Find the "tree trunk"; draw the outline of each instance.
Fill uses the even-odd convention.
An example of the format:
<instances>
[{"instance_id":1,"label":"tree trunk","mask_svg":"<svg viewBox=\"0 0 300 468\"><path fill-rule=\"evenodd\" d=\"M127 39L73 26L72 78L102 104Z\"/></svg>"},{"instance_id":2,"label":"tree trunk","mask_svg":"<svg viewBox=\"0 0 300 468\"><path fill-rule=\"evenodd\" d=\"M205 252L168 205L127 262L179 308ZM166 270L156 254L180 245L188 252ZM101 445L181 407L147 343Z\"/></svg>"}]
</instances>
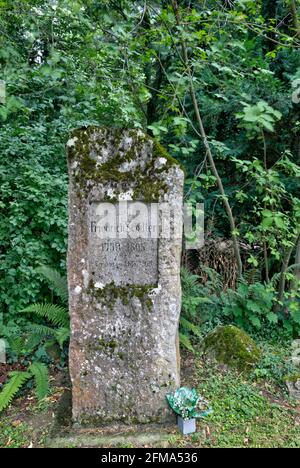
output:
<instances>
[{"instance_id":1,"label":"tree trunk","mask_svg":"<svg viewBox=\"0 0 300 468\"><path fill-rule=\"evenodd\" d=\"M182 52L182 60L186 68L189 80L189 87L198 126L207 154L208 159L212 172L216 178L218 188L221 195L222 199L229 222L231 230L231 234L239 278L242 278L243 270L239 244L236 232L236 226L231 207L224 189L223 183L216 167L213 155L209 143L203 123L194 85L193 78L188 56L187 47L183 38L181 42ZM177 0L172 0L172 3L174 12L178 26L181 25L179 10Z\"/></svg>"},{"instance_id":2,"label":"tree trunk","mask_svg":"<svg viewBox=\"0 0 300 468\"><path fill-rule=\"evenodd\" d=\"M297 248L297 254L300 254L299 250L300 248L299 246L300 242L300 236L298 235L295 240L295 242L287 251L284 257L280 275L278 293L278 299L281 303L282 302L284 298L285 287L286 283L286 275L288 268L291 256L295 247L296 244ZM297 273L297 268L296 270L296 275Z\"/></svg>"},{"instance_id":3,"label":"tree trunk","mask_svg":"<svg viewBox=\"0 0 300 468\"><path fill-rule=\"evenodd\" d=\"M300 38L300 24L298 16L298 9L297 0L290 0L290 8L293 20L293 24L296 32L296 36Z\"/></svg>"},{"instance_id":4,"label":"tree trunk","mask_svg":"<svg viewBox=\"0 0 300 468\"><path fill-rule=\"evenodd\" d=\"M300 264L300 235L299 237L296 249L295 264L298 265ZM300 268L298 267L296 267L295 275L296 279L296 283L300 282Z\"/></svg>"}]
</instances>

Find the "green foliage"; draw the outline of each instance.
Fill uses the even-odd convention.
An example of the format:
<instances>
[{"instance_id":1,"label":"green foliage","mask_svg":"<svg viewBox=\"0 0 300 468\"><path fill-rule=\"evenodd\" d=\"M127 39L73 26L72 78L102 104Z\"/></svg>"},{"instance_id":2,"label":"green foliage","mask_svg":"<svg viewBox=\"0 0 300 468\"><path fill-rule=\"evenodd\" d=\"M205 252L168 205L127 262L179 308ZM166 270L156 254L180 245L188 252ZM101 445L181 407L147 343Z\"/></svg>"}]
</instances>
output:
<instances>
[{"instance_id":1,"label":"green foliage","mask_svg":"<svg viewBox=\"0 0 300 468\"><path fill-rule=\"evenodd\" d=\"M30 446L31 440L30 428L27 423L23 422L17 425L13 425L11 420L7 418L2 417L0 423L0 446L8 448L22 448Z\"/></svg>"},{"instance_id":2,"label":"green foliage","mask_svg":"<svg viewBox=\"0 0 300 468\"><path fill-rule=\"evenodd\" d=\"M12 401L15 396L19 393L21 389L28 380L33 379L35 384L36 394L38 400L41 400L47 396L49 391L48 376L48 371L47 366L43 364L38 362L33 362L28 368L26 372L18 371L11 372L9 375L10 379L4 386L0 394L0 412L2 412Z\"/></svg>"},{"instance_id":3,"label":"green foliage","mask_svg":"<svg viewBox=\"0 0 300 468\"><path fill-rule=\"evenodd\" d=\"M259 336L272 335L274 331L286 330L289 336L297 335L299 328L299 298L297 293L286 294L286 298L284 304L278 304L276 291L272 284L265 285L257 282L252 284L240 283L236 290L228 290L220 295L219 302L219 311L217 315L222 322L229 323L233 323L249 332Z\"/></svg>"},{"instance_id":4,"label":"green foliage","mask_svg":"<svg viewBox=\"0 0 300 468\"><path fill-rule=\"evenodd\" d=\"M23 329L24 321L15 315L29 304L47 299L36 267L41 264L53 265L61 272L65 271L67 228L67 169L65 153L65 146L70 129L90 124L126 126L141 126L143 112L140 106L140 99L147 94L143 81L144 74L138 63L133 59L135 52L124 49L127 40L125 36L119 45L108 39L102 29L110 29L112 22L117 24L121 14L109 7L106 3L96 10L85 2L59 1L55 7L49 0L38 1L14 2L9 0L0 6L0 78L6 82L6 99L0 105L0 152L3 156L0 165L0 298L0 312L3 316L3 327L9 326L12 321ZM127 77L135 74L133 90L129 87ZM125 35L126 26L119 23L118 34L123 30ZM135 13L127 26L135 21ZM101 24L97 25L100 11ZM7 334L4 329L0 333Z\"/></svg>"},{"instance_id":5,"label":"green foliage","mask_svg":"<svg viewBox=\"0 0 300 468\"><path fill-rule=\"evenodd\" d=\"M9 374L10 379L4 386L0 394L0 413L8 406L24 384L28 380L31 378L31 374L28 372L22 372L16 371Z\"/></svg>"},{"instance_id":6,"label":"green foliage","mask_svg":"<svg viewBox=\"0 0 300 468\"><path fill-rule=\"evenodd\" d=\"M35 381L36 395L38 400L41 400L47 396L49 392L48 367L44 364L39 362L33 362L29 367L27 371L33 375Z\"/></svg>"},{"instance_id":7,"label":"green foliage","mask_svg":"<svg viewBox=\"0 0 300 468\"><path fill-rule=\"evenodd\" d=\"M266 381L274 385L279 386L286 390L286 376L295 373L298 369L291 363L291 348L287 346L285 341L285 346L283 347L278 344L274 345L267 343L261 343L260 346L262 349L262 355L260 360L253 371L252 376L255 381Z\"/></svg>"},{"instance_id":8,"label":"green foliage","mask_svg":"<svg viewBox=\"0 0 300 468\"><path fill-rule=\"evenodd\" d=\"M51 286L56 295L62 300L62 302L67 304L68 300L68 296L67 279L66 277L61 275L58 271L45 265L41 265L40 267L36 268L36 272L44 277L47 281L49 286Z\"/></svg>"},{"instance_id":9,"label":"green foliage","mask_svg":"<svg viewBox=\"0 0 300 468\"><path fill-rule=\"evenodd\" d=\"M180 319L180 341L183 346L193 352L193 347L191 337L201 337L202 335L199 325L199 321L201 306L207 304L211 304L211 300L203 295L203 291L199 282L198 276L190 273L186 268L182 268L181 272L182 290L182 311Z\"/></svg>"},{"instance_id":10,"label":"green foliage","mask_svg":"<svg viewBox=\"0 0 300 468\"><path fill-rule=\"evenodd\" d=\"M248 178L248 183L255 184L255 190L239 191L236 196L242 209L249 209L249 213L244 215L244 223L240 230L240 234L244 236L248 243L252 248L252 252L248 258L248 263L255 267L262 267L263 249L259 246L266 245L267 258L263 259L275 276L281 267L281 262L287 252L294 244L299 233L300 211L300 203L297 193L294 189L294 185L300 174L298 165L294 163L288 152L269 169L263 167L263 162L258 159L251 161L242 161L236 158L232 158L236 165ZM252 223L254 218L257 224Z\"/></svg>"},{"instance_id":11,"label":"green foliage","mask_svg":"<svg viewBox=\"0 0 300 468\"><path fill-rule=\"evenodd\" d=\"M267 287L260 283L256 283L248 285L244 283L238 285L237 291L229 290L221 295L222 304L223 304L222 312L228 320L235 323L240 327L250 331L261 328L265 324L278 324L278 317L273 311L274 302L276 297L274 290L270 287Z\"/></svg>"},{"instance_id":12,"label":"green foliage","mask_svg":"<svg viewBox=\"0 0 300 468\"><path fill-rule=\"evenodd\" d=\"M48 326L43 323L29 323L27 327L29 334L27 338L29 342L35 343L39 344L44 339L51 337L55 342L56 340L62 349L64 345L68 340L70 335L69 324L70 321L68 309L64 306L48 303L35 303L22 310L22 312L31 314L47 322L52 326ZM55 295L60 298L63 304L67 305L68 299L67 279L57 271L44 265L43 265L38 268L38 272L42 275L51 288L52 287Z\"/></svg>"},{"instance_id":13,"label":"green foliage","mask_svg":"<svg viewBox=\"0 0 300 468\"><path fill-rule=\"evenodd\" d=\"M31 313L46 319L56 326L65 328L68 326L69 322L68 312L67 309L54 304L50 304L44 303L46 304L33 304L29 306L21 312Z\"/></svg>"},{"instance_id":14,"label":"green foliage","mask_svg":"<svg viewBox=\"0 0 300 468\"><path fill-rule=\"evenodd\" d=\"M275 285L276 279L267 285L256 281L252 284L253 274L250 270L247 276L250 283L242 282L238 283L237 288L223 291L220 276L216 271L206 267L201 268L209 275L205 285L201 284L199 276L192 274L186 269L182 268L182 311L180 321L180 340L183 346L191 351L195 350L192 344L197 342L218 325L234 324L257 337L266 337L278 339L282 335L287 339L297 335L299 328L299 318L300 300L299 293L295 290L285 294L284 304L278 303Z\"/></svg>"},{"instance_id":15,"label":"green foliage","mask_svg":"<svg viewBox=\"0 0 300 468\"><path fill-rule=\"evenodd\" d=\"M62 350L70 335L69 326L69 316L67 308L54 304L33 304L24 309L21 313L34 314L37 318L49 323L50 326L40 323L26 323L26 332L21 336L8 336L7 340L11 351L20 359L25 357L34 356L33 362L28 364L27 372L13 372L9 375L11 378L4 386L0 395L0 412L5 409L27 381L32 379L34 382L36 395L38 400L42 400L49 392L49 387L48 368L39 355L39 348L45 341L48 348L57 341ZM43 276L50 286L55 288L53 292L65 303L67 302L67 289L66 278L60 275L59 272L45 266L38 267L38 273Z\"/></svg>"},{"instance_id":16,"label":"green foliage","mask_svg":"<svg viewBox=\"0 0 300 468\"><path fill-rule=\"evenodd\" d=\"M1 294L0 313L4 313L4 318L6 323L23 307L33 300L41 297L42 286L35 268L38 264L46 261L64 267L64 257L66 250L66 227L67 223L66 212L66 177L56 174L41 165L40 161L34 159L41 138L32 143L33 151L30 146L24 151L24 144L19 146L14 137L10 134L10 141L3 138L3 129L0 129L1 136L0 141L0 151L9 155L5 160L1 160L0 168L1 186L0 192L1 204L1 212L0 225L1 241L0 256L1 260L0 275L0 288ZM25 133L18 138L27 138ZM32 153L30 157L26 156L27 151ZM16 154L19 150L20 154L16 160Z\"/></svg>"},{"instance_id":17,"label":"green foliage","mask_svg":"<svg viewBox=\"0 0 300 468\"><path fill-rule=\"evenodd\" d=\"M277 111L270 106L264 101L260 101L255 105L251 105L247 103L242 103L244 106L243 112L236 115L237 118L241 120L243 126L249 133L250 138L255 138L256 135L264 131L274 132L274 123L280 119L281 119L282 115L279 111Z\"/></svg>"},{"instance_id":18,"label":"green foliage","mask_svg":"<svg viewBox=\"0 0 300 468\"><path fill-rule=\"evenodd\" d=\"M298 412L285 401L280 389L268 386L268 391L238 372L230 369L220 372L220 367L196 361L197 372L196 376L198 383L197 390L209 400L214 410L205 423L209 428L209 432L204 435L202 430L193 441L197 446L210 447L251 447L255 448L262 447L299 447L299 429L296 423ZM192 441L188 441L189 446Z\"/></svg>"}]
</instances>

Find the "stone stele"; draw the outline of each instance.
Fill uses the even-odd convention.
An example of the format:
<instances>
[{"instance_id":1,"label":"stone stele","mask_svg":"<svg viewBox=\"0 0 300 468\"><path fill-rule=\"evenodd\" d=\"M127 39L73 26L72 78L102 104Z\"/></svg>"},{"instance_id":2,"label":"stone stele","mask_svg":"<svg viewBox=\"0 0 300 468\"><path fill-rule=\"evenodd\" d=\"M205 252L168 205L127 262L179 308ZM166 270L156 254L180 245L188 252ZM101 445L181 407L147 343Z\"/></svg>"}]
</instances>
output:
<instances>
[{"instance_id":1,"label":"stone stele","mask_svg":"<svg viewBox=\"0 0 300 468\"><path fill-rule=\"evenodd\" d=\"M172 417L165 398L167 393L177 388L180 383L178 341L178 326L181 303L180 266L182 239L182 211L184 174L177 162L154 140L139 130L108 129L96 127L88 127L73 131L67 144L69 173L69 225L68 270L69 303L71 319L70 368L72 388L73 422L83 425L97 425L117 421L129 423L171 422ZM169 208L171 215L156 207L157 202Z\"/></svg>"}]
</instances>

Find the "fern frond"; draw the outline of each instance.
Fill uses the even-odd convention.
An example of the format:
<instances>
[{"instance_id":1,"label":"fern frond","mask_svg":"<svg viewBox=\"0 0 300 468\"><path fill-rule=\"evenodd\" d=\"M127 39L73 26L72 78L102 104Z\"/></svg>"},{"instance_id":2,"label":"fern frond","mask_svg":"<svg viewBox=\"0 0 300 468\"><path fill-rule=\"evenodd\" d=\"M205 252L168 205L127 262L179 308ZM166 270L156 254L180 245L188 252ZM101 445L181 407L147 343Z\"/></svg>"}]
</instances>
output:
<instances>
[{"instance_id":1,"label":"fern frond","mask_svg":"<svg viewBox=\"0 0 300 468\"><path fill-rule=\"evenodd\" d=\"M48 319L50 322L56 326L63 327L68 327L69 321L68 311L66 308L53 304L41 303L37 303L29 306L22 310L22 312L29 313L34 313L40 317Z\"/></svg>"},{"instance_id":2,"label":"fern frond","mask_svg":"<svg viewBox=\"0 0 300 468\"><path fill-rule=\"evenodd\" d=\"M191 273L187 268L183 267L181 269L181 278L183 290L188 294L192 293L191 292L199 289L199 276Z\"/></svg>"},{"instance_id":3,"label":"fern frond","mask_svg":"<svg viewBox=\"0 0 300 468\"><path fill-rule=\"evenodd\" d=\"M180 325L185 329L192 332L195 335L201 338L202 337L201 332L198 326L197 326L188 320L183 317L181 317L180 320Z\"/></svg>"},{"instance_id":4,"label":"fern frond","mask_svg":"<svg viewBox=\"0 0 300 468\"><path fill-rule=\"evenodd\" d=\"M245 282L249 285L258 282L260 282L261 278L261 272L260 268L252 268L248 270L245 270L244 273L244 278Z\"/></svg>"},{"instance_id":5,"label":"fern frond","mask_svg":"<svg viewBox=\"0 0 300 468\"><path fill-rule=\"evenodd\" d=\"M204 273L208 276L210 289L212 289L214 293L218 293L222 291L223 287L222 282L222 275L212 268L209 267L205 265L202 264L199 266Z\"/></svg>"},{"instance_id":6,"label":"fern frond","mask_svg":"<svg viewBox=\"0 0 300 468\"><path fill-rule=\"evenodd\" d=\"M189 350L193 352L194 352L194 349L189 338L185 335L181 333L179 333L179 338L181 345L182 345Z\"/></svg>"},{"instance_id":7,"label":"fern frond","mask_svg":"<svg viewBox=\"0 0 300 468\"><path fill-rule=\"evenodd\" d=\"M34 340L34 337L39 337L41 340L41 338L51 336L51 337L55 336L55 334L56 330L47 326L38 324L31 323L30 325L29 323L28 329L31 334L28 338Z\"/></svg>"},{"instance_id":8,"label":"fern frond","mask_svg":"<svg viewBox=\"0 0 300 468\"><path fill-rule=\"evenodd\" d=\"M28 372L30 372L34 378L35 384L35 389L38 400L41 400L47 396L49 392L49 379L47 366L45 364L38 362L33 362L28 369Z\"/></svg>"},{"instance_id":9,"label":"fern frond","mask_svg":"<svg viewBox=\"0 0 300 468\"><path fill-rule=\"evenodd\" d=\"M64 343L68 341L70 337L70 329L68 328L59 328L59 329L55 331L55 335L56 339L59 344L62 349L64 344Z\"/></svg>"},{"instance_id":10,"label":"fern frond","mask_svg":"<svg viewBox=\"0 0 300 468\"><path fill-rule=\"evenodd\" d=\"M68 301L68 296L67 277L63 276L56 270L52 268L45 265L42 265L36 268L36 272L40 274L45 278L49 285L53 290L55 294L60 297L66 305Z\"/></svg>"},{"instance_id":11,"label":"fern frond","mask_svg":"<svg viewBox=\"0 0 300 468\"><path fill-rule=\"evenodd\" d=\"M2 412L11 402L15 396L21 388L25 382L31 378L31 374L28 372L14 371L9 374L10 379L4 386L0 394L0 412Z\"/></svg>"},{"instance_id":12,"label":"fern frond","mask_svg":"<svg viewBox=\"0 0 300 468\"><path fill-rule=\"evenodd\" d=\"M13 352L18 356L20 356L24 350L25 346L25 340L24 338L19 336L20 337L9 337L7 340L8 345Z\"/></svg>"},{"instance_id":13,"label":"fern frond","mask_svg":"<svg viewBox=\"0 0 300 468\"><path fill-rule=\"evenodd\" d=\"M273 275L270 282L271 282L272 286L276 287L277 284L280 278L281 274L282 273L277 273ZM300 269L300 264L294 264L292 265L291 265L287 268L286 273L287 273L294 270L295 269Z\"/></svg>"},{"instance_id":14,"label":"fern frond","mask_svg":"<svg viewBox=\"0 0 300 468\"><path fill-rule=\"evenodd\" d=\"M32 330L30 330L25 344L25 349L26 353L30 353L31 354L37 347L40 343L44 335L39 335L41 334L36 333Z\"/></svg>"}]
</instances>

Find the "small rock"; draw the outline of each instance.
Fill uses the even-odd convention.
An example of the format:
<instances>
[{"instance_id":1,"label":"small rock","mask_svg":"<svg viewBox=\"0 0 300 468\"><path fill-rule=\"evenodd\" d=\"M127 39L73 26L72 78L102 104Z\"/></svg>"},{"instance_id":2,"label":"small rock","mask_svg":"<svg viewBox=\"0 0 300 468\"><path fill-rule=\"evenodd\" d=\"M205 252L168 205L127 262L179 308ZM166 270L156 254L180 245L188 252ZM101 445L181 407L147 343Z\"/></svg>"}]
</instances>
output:
<instances>
[{"instance_id":1,"label":"small rock","mask_svg":"<svg viewBox=\"0 0 300 468\"><path fill-rule=\"evenodd\" d=\"M250 370L259 360L261 356L261 353L258 347L252 338L244 331L232 325L226 326L219 326L205 337L203 341L203 352L208 358L213 359L222 364L241 370Z\"/></svg>"},{"instance_id":2,"label":"small rock","mask_svg":"<svg viewBox=\"0 0 300 468\"><path fill-rule=\"evenodd\" d=\"M289 391L289 394L291 398L295 399L300 401L300 374L296 374L298 375L292 375L287 377L286 380L286 384Z\"/></svg>"}]
</instances>

